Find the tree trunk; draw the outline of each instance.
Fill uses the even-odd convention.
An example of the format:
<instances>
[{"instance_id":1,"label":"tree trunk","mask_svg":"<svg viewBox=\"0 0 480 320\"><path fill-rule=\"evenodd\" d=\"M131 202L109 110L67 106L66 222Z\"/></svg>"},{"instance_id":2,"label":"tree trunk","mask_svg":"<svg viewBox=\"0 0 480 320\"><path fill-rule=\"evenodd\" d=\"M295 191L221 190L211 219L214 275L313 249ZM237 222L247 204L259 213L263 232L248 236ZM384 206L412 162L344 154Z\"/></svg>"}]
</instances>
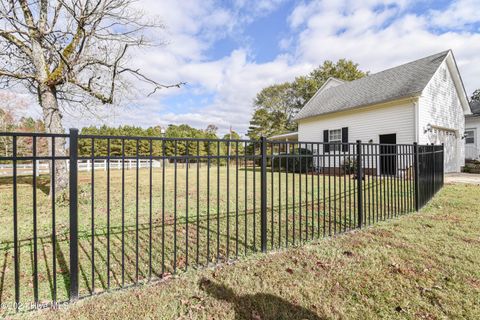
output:
<instances>
[{"instance_id":1,"label":"tree trunk","mask_svg":"<svg viewBox=\"0 0 480 320\"><path fill-rule=\"evenodd\" d=\"M62 116L59 107L55 88L41 84L38 89L38 95L40 104L42 108L44 118L45 126L47 133L64 133L64 129L62 125ZM50 194L51 196L53 187L55 184L55 192L63 192L68 186L68 179L67 160L55 160L55 169L52 171L52 162L49 163L50 169L50 177L52 182L55 182L50 184ZM51 138L48 138L48 147L50 156L54 152L56 156L63 156L67 155L66 146L66 138L55 137L55 143L53 144Z\"/></svg>"}]
</instances>

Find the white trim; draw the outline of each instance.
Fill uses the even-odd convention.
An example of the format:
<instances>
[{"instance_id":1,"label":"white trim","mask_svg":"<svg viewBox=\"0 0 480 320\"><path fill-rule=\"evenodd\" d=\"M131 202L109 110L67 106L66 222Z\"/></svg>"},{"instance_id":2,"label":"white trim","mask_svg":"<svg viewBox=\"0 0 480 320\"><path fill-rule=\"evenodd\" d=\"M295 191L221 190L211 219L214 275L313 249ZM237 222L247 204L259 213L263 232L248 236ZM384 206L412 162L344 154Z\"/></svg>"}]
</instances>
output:
<instances>
[{"instance_id":1,"label":"white trim","mask_svg":"<svg viewBox=\"0 0 480 320\"><path fill-rule=\"evenodd\" d=\"M470 104L468 100L468 96L464 87L462 78L460 73L454 56L452 50L450 50L446 58L448 67L452 78L454 82L459 98L462 104L463 109L465 114L471 114Z\"/></svg>"},{"instance_id":2,"label":"white trim","mask_svg":"<svg viewBox=\"0 0 480 320\"><path fill-rule=\"evenodd\" d=\"M279 140L291 138L297 138L298 140L298 132L289 132L291 133L279 134L281 135L276 135L269 137L269 139L274 140Z\"/></svg>"},{"instance_id":3,"label":"white trim","mask_svg":"<svg viewBox=\"0 0 480 320\"><path fill-rule=\"evenodd\" d=\"M414 131L414 136L415 142L419 143L419 128L420 124L419 117L419 104L418 99L413 102L414 106L414 124L415 122Z\"/></svg>"},{"instance_id":4,"label":"white trim","mask_svg":"<svg viewBox=\"0 0 480 320\"><path fill-rule=\"evenodd\" d=\"M461 105L465 115L471 114L471 110L470 105L466 91L458 68L452 50L449 50L448 54L446 55L444 59L430 79L419 96L423 96L423 93L427 88L431 81L433 81L435 73L437 73L443 62L445 62L455 86Z\"/></svg>"},{"instance_id":5,"label":"white trim","mask_svg":"<svg viewBox=\"0 0 480 320\"><path fill-rule=\"evenodd\" d=\"M323 92L325 87L331 82L337 82L339 86L340 85L345 83L348 81L343 81L343 80L332 77L329 77L325 82L307 102L302 108L303 109L308 106L310 102L314 100L316 96L317 96L322 92Z\"/></svg>"},{"instance_id":6,"label":"white trim","mask_svg":"<svg viewBox=\"0 0 480 320\"><path fill-rule=\"evenodd\" d=\"M293 120L299 124L302 122L309 122L313 121L322 120L326 118L334 118L341 115L350 114L353 112L360 112L378 109L385 108L385 109L390 107L395 106L406 103L411 103L419 100L419 94L418 96L406 97L398 99L390 100L373 104L357 106L341 110L333 111L303 118L298 120Z\"/></svg>"}]
</instances>

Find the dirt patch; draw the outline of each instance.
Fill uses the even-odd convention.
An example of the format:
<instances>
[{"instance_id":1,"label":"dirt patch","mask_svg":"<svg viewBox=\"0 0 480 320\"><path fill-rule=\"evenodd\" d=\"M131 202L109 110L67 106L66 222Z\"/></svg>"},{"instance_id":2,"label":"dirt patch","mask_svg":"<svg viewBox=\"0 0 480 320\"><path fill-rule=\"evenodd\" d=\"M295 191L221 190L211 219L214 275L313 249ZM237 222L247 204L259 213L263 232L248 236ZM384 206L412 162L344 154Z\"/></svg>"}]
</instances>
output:
<instances>
[{"instance_id":1,"label":"dirt patch","mask_svg":"<svg viewBox=\"0 0 480 320\"><path fill-rule=\"evenodd\" d=\"M480 185L480 174L462 173L449 173L445 174L445 183L450 184L462 183Z\"/></svg>"}]
</instances>

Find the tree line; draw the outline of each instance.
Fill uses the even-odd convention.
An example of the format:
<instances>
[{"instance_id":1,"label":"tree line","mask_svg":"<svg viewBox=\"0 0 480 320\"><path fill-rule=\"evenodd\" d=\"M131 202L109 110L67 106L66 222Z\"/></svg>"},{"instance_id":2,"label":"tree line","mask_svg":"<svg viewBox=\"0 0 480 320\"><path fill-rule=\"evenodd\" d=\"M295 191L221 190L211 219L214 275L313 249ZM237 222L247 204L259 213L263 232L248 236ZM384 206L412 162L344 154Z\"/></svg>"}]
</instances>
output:
<instances>
[{"instance_id":1,"label":"tree line","mask_svg":"<svg viewBox=\"0 0 480 320\"><path fill-rule=\"evenodd\" d=\"M22 117L18 118L13 111L5 108L0 108L0 132L45 132L45 126L43 121L29 117ZM16 141L17 147L17 155L24 156L32 155L33 151L33 137L18 137ZM4 136L0 136L0 150L2 156L8 157L13 155L13 142L12 137ZM48 140L45 138L37 138L36 144L37 148L36 149L37 155L48 155Z\"/></svg>"},{"instance_id":2,"label":"tree line","mask_svg":"<svg viewBox=\"0 0 480 320\"><path fill-rule=\"evenodd\" d=\"M153 156L184 156L229 155L244 154L245 146L242 142L237 144L233 142L229 143L221 140L238 140L242 137L235 131L219 136L217 127L211 124L205 129L197 129L186 124L176 125L171 124L162 130L162 126L156 126L145 128L127 125L116 127L104 125L99 127L95 126L85 127L80 130L79 149L79 155L83 157L92 156L92 138L82 138L82 135L97 136L142 137L166 137L165 141L157 140L140 139L110 139L110 156L122 156L122 149L126 157L135 157L137 153L137 140L138 140L138 155L143 156L150 156L150 150ZM18 117L12 109L0 108L0 132L32 132L41 133L46 131L44 121L30 117ZM17 137L17 156L31 156L33 148L33 137ZM99 157L108 155L108 140L104 138L93 139L93 156ZM13 141L11 136L0 136L0 154L7 157L13 155ZM37 138L36 155L49 156L49 138ZM188 141L182 138L201 139Z\"/></svg>"},{"instance_id":3,"label":"tree line","mask_svg":"<svg viewBox=\"0 0 480 320\"><path fill-rule=\"evenodd\" d=\"M239 143L237 148L237 144L219 140L236 140L240 139L239 134L234 131L219 137L217 133L218 130L216 126L210 125L205 129L197 129L185 124L179 125L169 125L162 133L162 127L158 126L144 128L133 126L127 126L111 127L106 125L99 127L94 126L83 128L80 133L79 146L79 155L84 157L95 156L117 156L136 157L137 153L140 157L147 157L151 155L155 157L162 156L184 156L229 155L243 154L244 150L244 145ZM158 138L167 138L163 140L155 139L127 139L123 138L113 139L97 138L99 139L86 138L82 138L81 135L98 136L106 136ZM201 140L182 140L182 138L203 139ZM190 161L196 161L192 157Z\"/></svg>"}]
</instances>

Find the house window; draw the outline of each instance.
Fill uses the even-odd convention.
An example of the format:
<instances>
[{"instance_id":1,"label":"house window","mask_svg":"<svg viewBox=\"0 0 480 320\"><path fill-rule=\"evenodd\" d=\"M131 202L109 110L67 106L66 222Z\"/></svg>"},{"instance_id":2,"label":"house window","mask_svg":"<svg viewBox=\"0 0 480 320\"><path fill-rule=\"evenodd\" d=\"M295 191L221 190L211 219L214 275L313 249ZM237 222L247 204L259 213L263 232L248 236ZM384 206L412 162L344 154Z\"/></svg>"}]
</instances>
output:
<instances>
[{"instance_id":1,"label":"house window","mask_svg":"<svg viewBox=\"0 0 480 320\"><path fill-rule=\"evenodd\" d=\"M333 151L340 151L341 147L342 139L342 130L340 129L337 129L333 130L329 130L329 134L330 150Z\"/></svg>"},{"instance_id":2,"label":"house window","mask_svg":"<svg viewBox=\"0 0 480 320\"><path fill-rule=\"evenodd\" d=\"M465 133L465 140L466 144L474 144L475 142L475 137L474 130L466 130Z\"/></svg>"}]
</instances>

